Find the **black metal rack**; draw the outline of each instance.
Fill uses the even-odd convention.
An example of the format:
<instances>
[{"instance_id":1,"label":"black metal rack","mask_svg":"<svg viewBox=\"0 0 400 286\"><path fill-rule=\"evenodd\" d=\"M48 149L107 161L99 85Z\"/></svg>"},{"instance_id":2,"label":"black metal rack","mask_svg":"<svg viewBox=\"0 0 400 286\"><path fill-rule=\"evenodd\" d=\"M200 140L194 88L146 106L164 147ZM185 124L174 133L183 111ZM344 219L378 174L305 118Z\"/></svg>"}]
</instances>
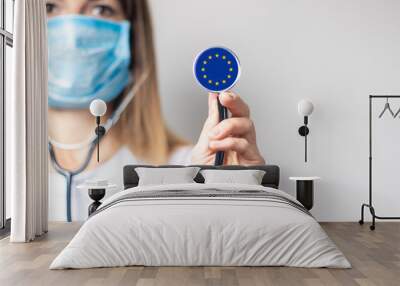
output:
<instances>
[{"instance_id":1,"label":"black metal rack","mask_svg":"<svg viewBox=\"0 0 400 286\"><path fill-rule=\"evenodd\" d=\"M400 98L400 95L370 95L369 98L369 204L363 203L361 207L361 219L358 224L364 224L364 207L368 207L372 216L372 224L370 227L371 230L375 230L375 219L388 220L399 220L400 217L385 217L376 215L372 200L372 109L373 99L383 99L396 98Z\"/></svg>"}]
</instances>

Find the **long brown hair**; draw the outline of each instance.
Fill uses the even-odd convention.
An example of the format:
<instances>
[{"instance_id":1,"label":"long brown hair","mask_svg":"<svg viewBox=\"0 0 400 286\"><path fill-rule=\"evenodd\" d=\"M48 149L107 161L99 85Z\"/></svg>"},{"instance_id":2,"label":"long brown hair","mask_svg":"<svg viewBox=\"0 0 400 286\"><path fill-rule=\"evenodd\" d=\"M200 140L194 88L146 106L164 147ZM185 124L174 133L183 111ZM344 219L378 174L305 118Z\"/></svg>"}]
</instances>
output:
<instances>
[{"instance_id":1,"label":"long brown hair","mask_svg":"<svg viewBox=\"0 0 400 286\"><path fill-rule=\"evenodd\" d=\"M158 86L152 24L147 0L119 0L125 13L127 19L131 24L131 71L134 78L138 80L147 73L147 77L143 82L135 96L122 115L117 128L121 133L124 139L124 143L128 146L135 155L142 159L154 164L159 164L166 163L170 154L178 147L188 143L175 135L167 128L162 114Z\"/></svg>"}]
</instances>

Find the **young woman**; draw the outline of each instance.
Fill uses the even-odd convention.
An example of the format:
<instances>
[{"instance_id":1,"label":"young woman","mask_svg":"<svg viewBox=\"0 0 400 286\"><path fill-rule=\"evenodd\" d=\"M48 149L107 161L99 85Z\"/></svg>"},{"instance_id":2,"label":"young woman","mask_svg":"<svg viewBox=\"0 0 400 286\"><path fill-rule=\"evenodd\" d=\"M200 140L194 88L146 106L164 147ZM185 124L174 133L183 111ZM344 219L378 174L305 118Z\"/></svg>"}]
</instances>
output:
<instances>
[{"instance_id":1,"label":"young woman","mask_svg":"<svg viewBox=\"0 0 400 286\"><path fill-rule=\"evenodd\" d=\"M53 163L50 171L49 220L85 220L87 216L87 207L91 202L86 191L77 189L78 185L89 179L106 179L118 185L117 190L107 192L107 197L122 188L122 167L127 164L213 164L216 151L226 151L225 164L241 164L248 165L265 163L257 147L255 129L249 117L249 109L239 96L231 92L226 92L219 95L221 103L229 109L233 117L218 123L217 94L209 94L209 114L196 144L192 146L169 130L162 115L157 83L156 66L152 28L147 0L49 0L47 4L49 56L49 121L50 151ZM119 119L101 140L101 159L98 164L90 139L95 129L94 119L89 110L90 102L98 97L107 103L107 112L103 119L103 123L121 112Z\"/></svg>"}]
</instances>

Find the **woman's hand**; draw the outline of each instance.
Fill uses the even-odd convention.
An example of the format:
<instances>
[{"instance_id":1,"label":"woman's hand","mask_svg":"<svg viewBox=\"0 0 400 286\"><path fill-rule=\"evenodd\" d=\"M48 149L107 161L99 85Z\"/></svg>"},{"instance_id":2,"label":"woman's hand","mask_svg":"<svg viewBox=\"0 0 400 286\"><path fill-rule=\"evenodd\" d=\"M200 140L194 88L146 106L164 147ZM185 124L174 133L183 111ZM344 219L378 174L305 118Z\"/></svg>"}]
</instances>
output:
<instances>
[{"instance_id":1,"label":"woman's hand","mask_svg":"<svg viewBox=\"0 0 400 286\"><path fill-rule=\"evenodd\" d=\"M193 150L192 157L192 163L210 165L214 163L216 151L225 151L225 159L224 164L231 165L260 165L265 164L265 160L261 155L258 149L256 141L256 134L253 122L249 117L250 113L247 104L237 95L231 92L224 92L219 95L220 103L227 108L233 116L219 123L218 100L218 95L213 93L209 94L209 112L208 117L204 125L198 141Z\"/></svg>"}]
</instances>

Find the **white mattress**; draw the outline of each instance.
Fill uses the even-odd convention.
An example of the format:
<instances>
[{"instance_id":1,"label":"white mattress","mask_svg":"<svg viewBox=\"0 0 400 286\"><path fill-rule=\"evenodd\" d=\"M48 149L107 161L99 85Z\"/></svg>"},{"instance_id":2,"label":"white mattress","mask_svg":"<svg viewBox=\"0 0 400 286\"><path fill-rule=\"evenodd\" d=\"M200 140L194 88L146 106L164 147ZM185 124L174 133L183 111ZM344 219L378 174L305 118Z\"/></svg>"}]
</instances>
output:
<instances>
[{"instance_id":1,"label":"white mattress","mask_svg":"<svg viewBox=\"0 0 400 286\"><path fill-rule=\"evenodd\" d=\"M104 209L87 220L73 239L51 264L50 269L108 267L135 265L156 266L280 266L350 268L350 264L313 217L288 204L260 199L227 197L223 198L199 198L195 197L175 198L156 198L122 201L111 204L119 198L135 192L173 190L203 190L207 188L214 188L218 190L261 190L275 193L295 201L295 199L281 191L260 186L208 184L185 184L179 185L140 187L132 188L114 195L103 203Z\"/></svg>"}]
</instances>

